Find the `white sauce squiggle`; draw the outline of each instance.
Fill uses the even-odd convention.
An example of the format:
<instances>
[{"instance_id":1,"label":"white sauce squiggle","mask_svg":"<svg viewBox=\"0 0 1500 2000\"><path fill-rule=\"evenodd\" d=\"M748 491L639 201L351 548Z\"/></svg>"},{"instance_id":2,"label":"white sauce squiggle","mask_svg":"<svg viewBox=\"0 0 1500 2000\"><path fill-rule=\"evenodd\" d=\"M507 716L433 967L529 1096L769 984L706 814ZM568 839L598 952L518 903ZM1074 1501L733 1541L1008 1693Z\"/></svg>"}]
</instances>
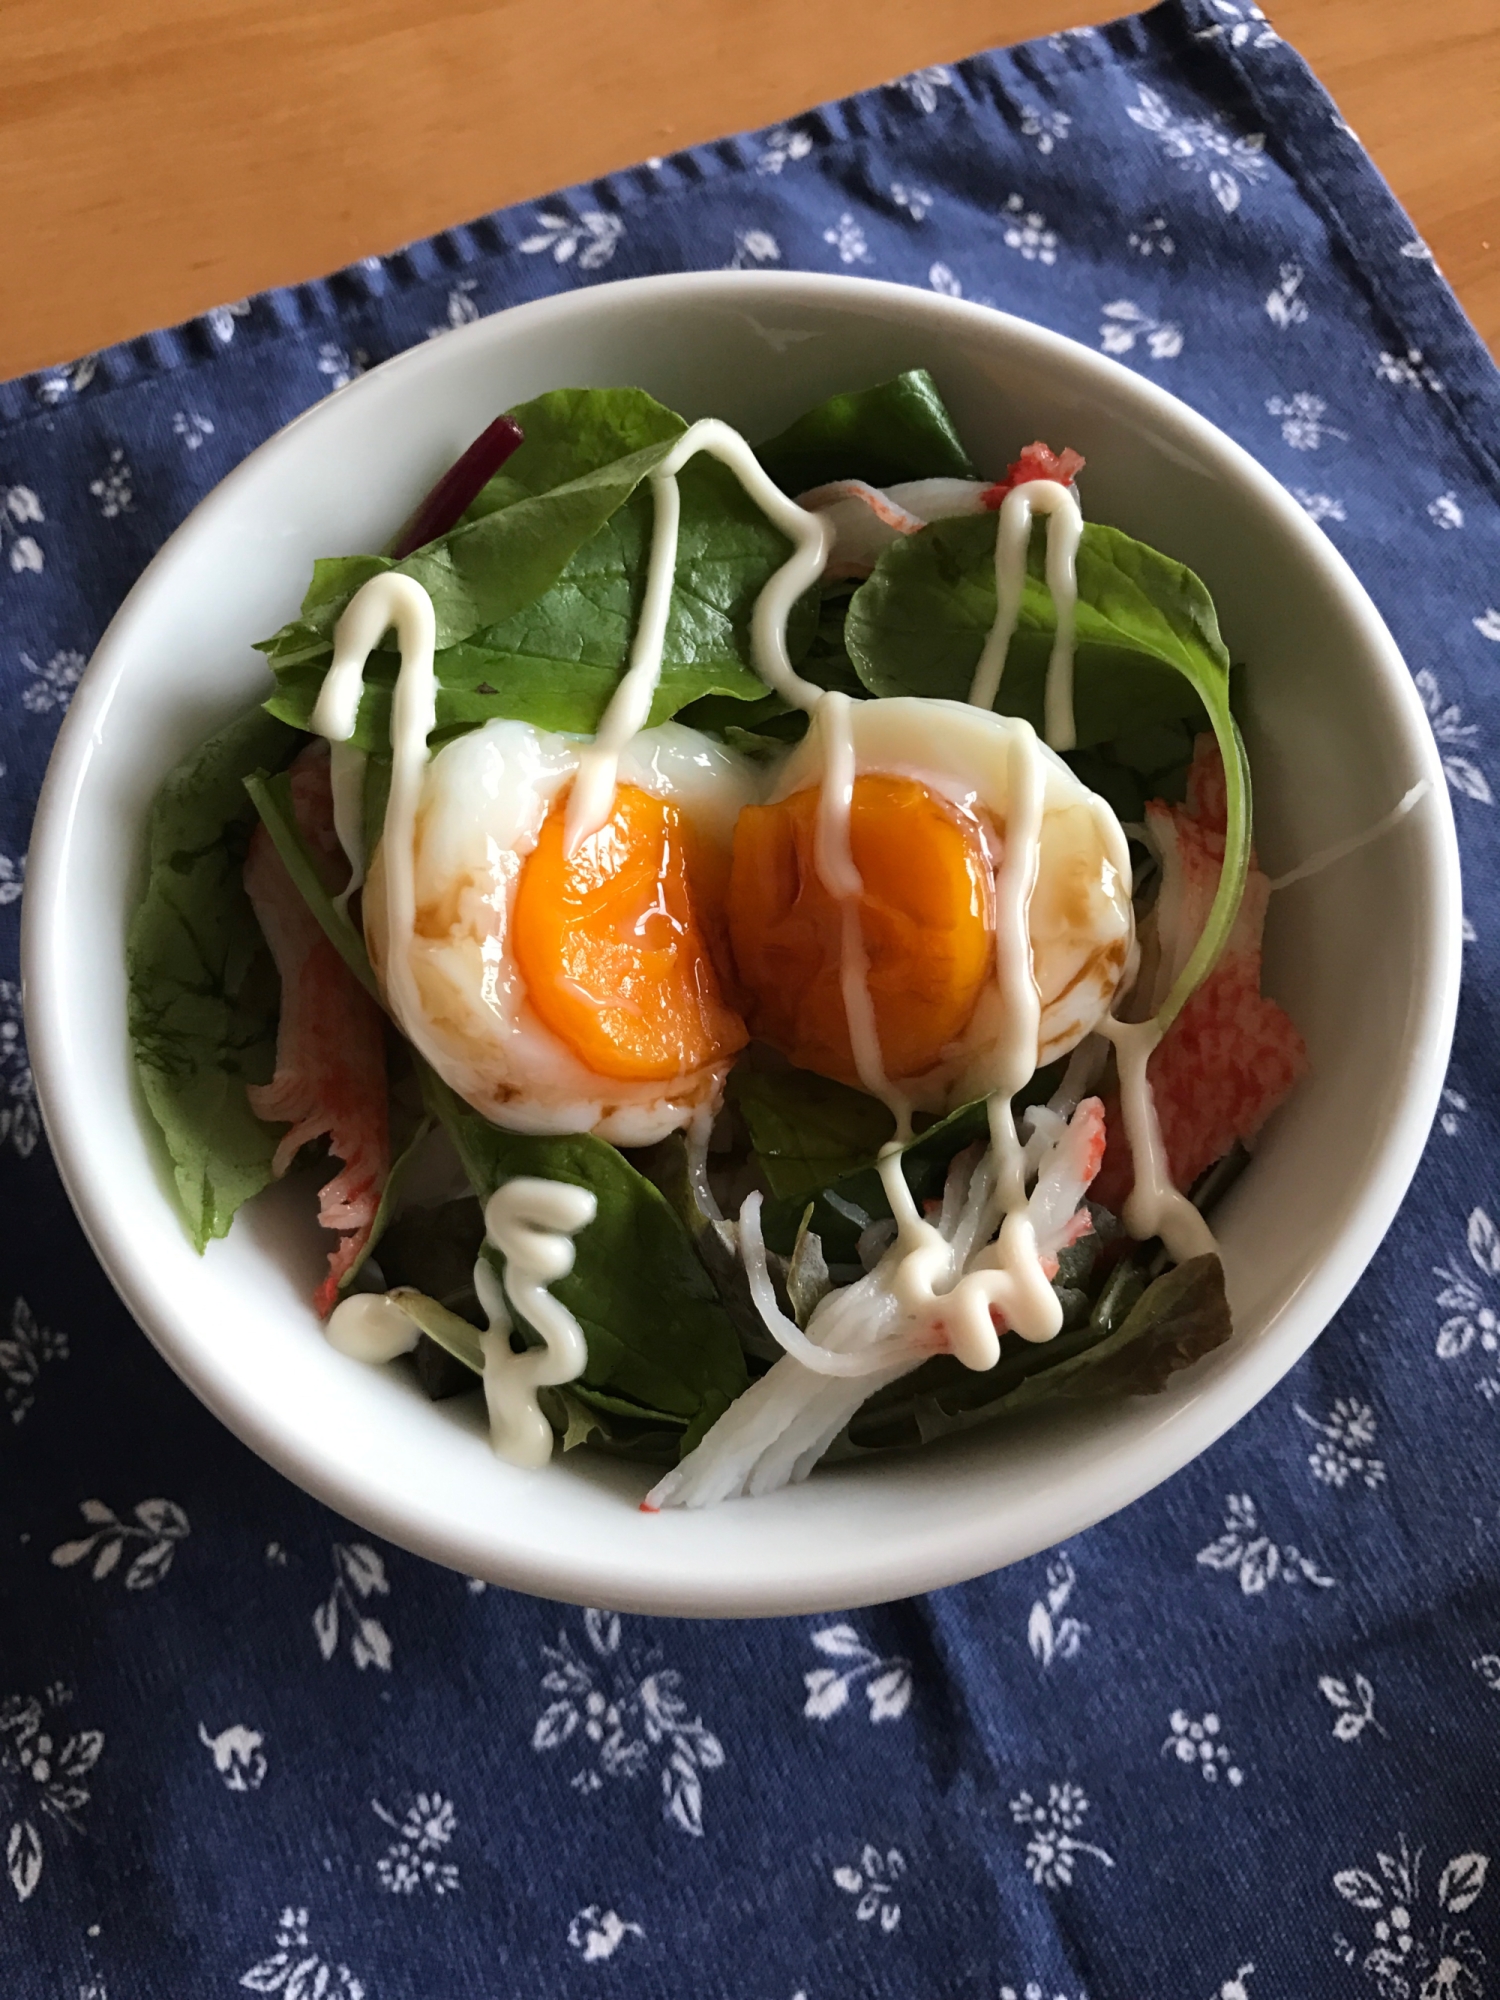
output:
<instances>
[{"instance_id":1,"label":"white sauce squiggle","mask_svg":"<svg viewBox=\"0 0 1500 2000\"><path fill-rule=\"evenodd\" d=\"M1061 752L1077 747L1073 692L1077 597L1076 558L1084 525L1073 489L1054 480L1031 480L1010 489L999 508L995 555L997 611L974 674L968 699L974 706L993 708L1023 600L1033 513L1047 513L1046 579L1056 615L1056 633L1048 664L1044 705L1044 735L1049 747Z\"/></svg>"},{"instance_id":2,"label":"white sauce squiggle","mask_svg":"<svg viewBox=\"0 0 1500 2000\"><path fill-rule=\"evenodd\" d=\"M1121 1216L1127 1230L1137 1241L1159 1236L1173 1261L1180 1264L1195 1256L1216 1253L1217 1243L1203 1216L1171 1180L1147 1068L1152 1053L1161 1040L1161 1031L1154 1021L1127 1024L1107 1014L1096 1029L1115 1046L1125 1131L1132 1151L1134 1184Z\"/></svg>"},{"instance_id":3,"label":"white sauce squiggle","mask_svg":"<svg viewBox=\"0 0 1500 2000\"><path fill-rule=\"evenodd\" d=\"M571 1237L595 1219L596 1196L575 1184L519 1176L502 1185L485 1206L486 1241L504 1260L503 1283L483 1253L475 1265L474 1284L489 1325L477 1335L484 1358L483 1380L493 1449L509 1462L530 1470L549 1462L554 1435L540 1407L537 1390L577 1380L588 1363L586 1339L575 1317L548 1289L572 1270L576 1251ZM326 1338L340 1352L368 1363L386 1363L415 1348L422 1329L397 1294L355 1294L340 1302L326 1324ZM517 1353L511 1348L512 1308L543 1337L544 1345Z\"/></svg>"}]
</instances>

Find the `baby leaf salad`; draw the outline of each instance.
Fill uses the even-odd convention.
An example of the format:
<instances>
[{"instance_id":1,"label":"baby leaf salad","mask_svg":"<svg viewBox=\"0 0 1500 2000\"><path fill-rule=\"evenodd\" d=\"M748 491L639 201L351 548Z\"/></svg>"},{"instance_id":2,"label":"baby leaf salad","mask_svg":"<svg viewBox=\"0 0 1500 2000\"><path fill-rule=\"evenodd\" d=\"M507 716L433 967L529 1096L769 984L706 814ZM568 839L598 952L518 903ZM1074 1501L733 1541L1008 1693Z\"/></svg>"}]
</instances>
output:
<instances>
[{"instance_id":1,"label":"baby leaf salad","mask_svg":"<svg viewBox=\"0 0 1500 2000\"><path fill-rule=\"evenodd\" d=\"M1267 884L1253 856L1249 769L1233 713L1233 676L1208 591L1181 563L1077 512L1079 456L1021 442L1010 469L974 465L930 376L918 371L820 404L744 459L638 389L560 389L504 414L451 470L390 549L319 560L298 615L261 643L273 685L168 777L151 816L148 879L129 937L130 1021L139 1071L190 1235L200 1251L275 1177L303 1174L331 1244L319 1312L375 1300L432 1397L481 1391L528 1358L544 1435L678 1469L648 1504L694 1504L803 1477L816 1460L911 1446L1046 1402L1152 1394L1232 1331L1212 1236L1140 1221L1141 1147L1170 1198L1207 1213L1306 1061L1295 1027L1259 990ZM346 729L327 725L354 624L377 579L429 635L431 710L405 724L409 627L377 613ZM402 728L417 727L418 787L398 856ZM607 786L591 827L563 817L607 747ZM822 554L766 633L796 538ZM977 1272L989 1277L967 1334L946 1308ZM653 560L667 563L658 656L640 665L655 603ZM1019 1007L1029 1082L999 1084ZM1020 1308L1018 1240L1042 1291ZM1131 1022L1146 1036L1136 1085L1124 1049ZM1031 954L1017 972L1007 910Z\"/></svg>"}]
</instances>

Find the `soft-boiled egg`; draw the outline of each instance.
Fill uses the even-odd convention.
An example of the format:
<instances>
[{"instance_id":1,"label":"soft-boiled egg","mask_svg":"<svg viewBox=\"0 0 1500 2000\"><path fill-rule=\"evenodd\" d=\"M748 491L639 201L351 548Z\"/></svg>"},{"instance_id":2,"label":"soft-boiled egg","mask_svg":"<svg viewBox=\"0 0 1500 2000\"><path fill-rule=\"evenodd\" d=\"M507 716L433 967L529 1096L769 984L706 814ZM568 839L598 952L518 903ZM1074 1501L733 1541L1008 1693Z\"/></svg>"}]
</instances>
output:
<instances>
[{"instance_id":1,"label":"soft-boiled egg","mask_svg":"<svg viewBox=\"0 0 1500 2000\"><path fill-rule=\"evenodd\" d=\"M406 949L421 1018L400 1023L453 1089L498 1125L531 1133L594 1132L624 1146L649 1144L717 1107L727 1067L748 1036L723 987L724 906L734 825L759 788L749 762L687 726L668 724L638 734L623 753L611 818L570 854L564 849L565 806L583 745L518 721L495 721L440 748L426 767L414 825L414 931ZM376 849L364 898L366 937L382 986L389 950L383 850Z\"/></svg>"},{"instance_id":2,"label":"soft-boiled egg","mask_svg":"<svg viewBox=\"0 0 1500 2000\"><path fill-rule=\"evenodd\" d=\"M931 699L887 698L848 706L855 772L849 816L850 851L863 886L858 908L868 986L885 1074L919 1110L945 1111L995 1088L998 1051L1015 1033L1005 986L996 969L995 876L1007 836L1013 720L973 706ZM816 841L825 750L815 727L781 767L768 802L745 807L736 826L727 913L741 1000L749 1030L801 1067L858 1086L846 1007L840 909L818 873ZM1125 835L1108 804L1086 788L1056 754L1038 744L1044 777L1043 811L1028 919L1033 979L1041 1002L1038 1066L1071 1050L1105 1013L1122 981L1133 946L1131 872Z\"/></svg>"}]
</instances>

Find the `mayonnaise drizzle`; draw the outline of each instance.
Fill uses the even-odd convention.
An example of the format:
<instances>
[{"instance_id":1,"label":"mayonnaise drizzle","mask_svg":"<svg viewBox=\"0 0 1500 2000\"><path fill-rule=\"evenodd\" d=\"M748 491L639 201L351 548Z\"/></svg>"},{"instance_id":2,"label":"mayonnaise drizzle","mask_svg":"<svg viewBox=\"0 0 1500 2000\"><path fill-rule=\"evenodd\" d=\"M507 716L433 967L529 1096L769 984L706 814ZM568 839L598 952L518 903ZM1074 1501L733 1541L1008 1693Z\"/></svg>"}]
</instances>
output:
<instances>
[{"instance_id":1,"label":"mayonnaise drizzle","mask_svg":"<svg viewBox=\"0 0 1500 2000\"><path fill-rule=\"evenodd\" d=\"M1097 1024L1097 1031L1115 1046L1125 1131L1132 1151L1134 1184L1121 1216L1127 1230L1137 1241L1159 1236L1174 1262L1181 1263L1194 1256L1217 1253L1217 1243L1203 1216L1171 1180L1148 1072L1149 1059L1162 1037L1157 1022L1124 1023L1109 1014Z\"/></svg>"},{"instance_id":2,"label":"mayonnaise drizzle","mask_svg":"<svg viewBox=\"0 0 1500 2000\"><path fill-rule=\"evenodd\" d=\"M1033 514L1047 514L1046 579L1055 610L1056 632L1047 670L1044 704L1044 735L1049 747L1062 752L1077 747L1073 697L1077 599L1076 558L1084 525L1073 489L1055 480L1031 480L1010 489L999 508L995 553L997 611L976 667L968 699L972 705L993 709L1023 600Z\"/></svg>"},{"instance_id":3,"label":"mayonnaise drizzle","mask_svg":"<svg viewBox=\"0 0 1500 2000\"><path fill-rule=\"evenodd\" d=\"M598 1208L594 1193L575 1184L530 1177L515 1177L498 1188L485 1206L486 1237L504 1259L504 1290L516 1312L543 1337L544 1345L516 1354L510 1344L510 1316L496 1313L493 1285L485 1303L491 1326L480 1338L485 1360L483 1380L494 1450L512 1463L532 1469L546 1464L552 1455L553 1434L535 1393L540 1387L564 1385L581 1375L588 1362L587 1342L577 1319L547 1288L571 1273L576 1255L572 1237L594 1220Z\"/></svg>"},{"instance_id":4,"label":"mayonnaise drizzle","mask_svg":"<svg viewBox=\"0 0 1500 2000\"><path fill-rule=\"evenodd\" d=\"M787 619L794 602L823 572L834 535L832 524L789 499L767 476L745 439L718 419L706 419L689 426L651 475L653 530L646 587L626 673L607 707L593 744L583 751L570 796L565 825L565 851L570 853L610 817L620 756L629 740L646 726L660 676L675 570L680 520L679 472L701 450L732 469L750 498L794 544L794 552L759 593L752 617L752 658L759 677L791 704L812 713L824 691L794 673L786 646Z\"/></svg>"},{"instance_id":5,"label":"mayonnaise drizzle","mask_svg":"<svg viewBox=\"0 0 1500 2000\"><path fill-rule=\"evenodd\" d=\"M571 1272L576 1252L572 1237L596 1217L596 1196L571 1183L518 1176L500 1186L485 1206L486 1243L504 1259L503 1282L483 1252L475 1265L474 1284L489 1325L477 1336L484 1359L483 1381L493 1449L510 1462L528 1470L548 1463L553 1448L553 1432L540 1407L537 1390L574 1381L587 1366L587 1343L576 1317L547 1289ZM370 1363L386 1363L415 1348L422 1328L396 1294L355 1294L340 1302L326 1324L326 1337L339 1352ZM515 1353L511 1347L512 1309L543 1337L543 1345Z\"/></svg>"}]
</instances>

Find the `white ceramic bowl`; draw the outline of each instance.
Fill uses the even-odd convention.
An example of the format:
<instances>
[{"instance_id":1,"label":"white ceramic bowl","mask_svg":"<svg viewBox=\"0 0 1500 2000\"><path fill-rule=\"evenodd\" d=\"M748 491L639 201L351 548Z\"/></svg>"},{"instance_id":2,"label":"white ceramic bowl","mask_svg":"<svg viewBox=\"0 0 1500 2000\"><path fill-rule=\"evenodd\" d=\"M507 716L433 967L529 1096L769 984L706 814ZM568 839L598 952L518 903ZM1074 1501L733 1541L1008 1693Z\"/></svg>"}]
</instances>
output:
<instances>
[{"instance_id":1,"label":"white ceramic bowl","mask_svg":"<svg viewBox=\"0 0 1500 2000\"><path fill-rule=\"evenodd\" d=\"M45 782L31 853L24 943L27 1025L46 1126L67 1188L102 1263L140 1324L187 1383L249 1446L334 1508L401 1545L490 1581L573 1601L666 1614L765 1614L851 1607L946 1584L1031 1555L1134 1500L1200 1452L1256 1403L1308 1347L1353 1286L1394 1216L1426 1140L1446 1064L1457 991L1460 909L1457 854L1444 777L1402 658L1351 570L1273 478L1215 428L1145 380L1061 337L986 309L890 285L822 276L724 273L656 278L582 290L509 311L407 352L315 407L251 456L192 513L131 591L79 686ZM1381 840L1272 899L1265 981L1306 1034L1312 1068L1217 1217L1237 1327L1234 1340L1152 1398L1068 1411L815 1476L806 1486L700 1513L640 1514L644 1471L582 1451L531 1475L493 1457L471 1402L432 1406L398 1372L349 1361L326 1344L307 1300L323 1259L306 1189L270 1191L200 1260L186 1242L135 1082L126 1038L124 948L151 796L178 757L265 691L266 673L248 646L295 610L315 556L382 546L430 483L495 412L557 385L641 384L689 418L713 414L763 437L824 396L920 365L933 370L977 462L994 470L1035 436L1085 452L1089 511L1185 561L1207 581L1245 682L1261 856L1272 874L1377 821L1419 779L1430 787L1420 806Z\"/></svg>"}]
</instances>

